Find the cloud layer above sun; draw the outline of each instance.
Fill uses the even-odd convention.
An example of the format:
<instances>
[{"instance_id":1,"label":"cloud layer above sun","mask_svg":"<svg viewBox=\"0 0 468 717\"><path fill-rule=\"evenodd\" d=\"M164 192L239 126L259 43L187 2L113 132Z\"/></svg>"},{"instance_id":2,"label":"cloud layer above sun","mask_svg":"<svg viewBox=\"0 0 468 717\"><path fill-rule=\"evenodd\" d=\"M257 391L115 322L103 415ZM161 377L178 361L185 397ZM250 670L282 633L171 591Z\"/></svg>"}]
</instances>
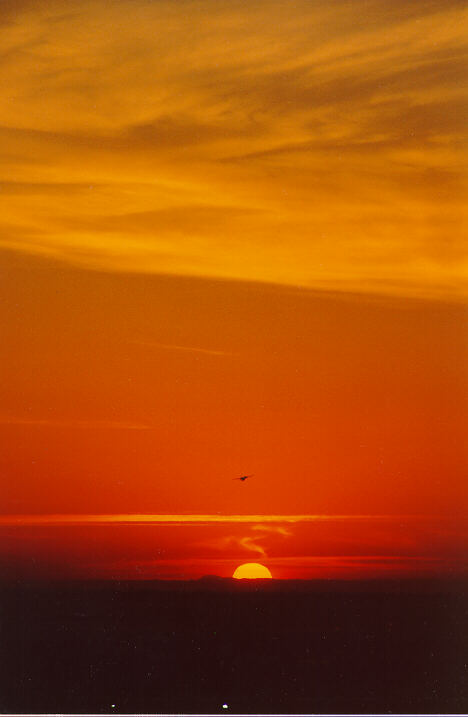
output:
<instances>
[{"instance_id":1,"label":"cloud layer above sun","mask_svg":"<svg viewBox=\"0 0 468 717\"><path fill-rule=\"evenodd\" d=\"M5 1L1 3L0 114L1 245L26 253L43 254L87 267L115 271L161 273L279 283L296 286L450 298L462 296L467 264L462 241L465 193L462 156L466 121L465 82L468 28L462 3L357 0L353 2L202 1L136 0L57 2Z\"/></svg>"},{"instance_id":2,"label":"cloud layer above sun","mask_svg":"<svg viewBox=\"0 0 468 717\"><path fill-rule=\"evenodd\" d=\"M119 515L49 515L0 516L0 575L102 577L149 579L156 578L198 578L209 573L229 577L240 563L261 560L277 578L328 578L414 576L454 576L466 574L466 522L445 516L311 515L229 515L213 514L149 515L123 514Z\"/></svg>"}]
</instances>

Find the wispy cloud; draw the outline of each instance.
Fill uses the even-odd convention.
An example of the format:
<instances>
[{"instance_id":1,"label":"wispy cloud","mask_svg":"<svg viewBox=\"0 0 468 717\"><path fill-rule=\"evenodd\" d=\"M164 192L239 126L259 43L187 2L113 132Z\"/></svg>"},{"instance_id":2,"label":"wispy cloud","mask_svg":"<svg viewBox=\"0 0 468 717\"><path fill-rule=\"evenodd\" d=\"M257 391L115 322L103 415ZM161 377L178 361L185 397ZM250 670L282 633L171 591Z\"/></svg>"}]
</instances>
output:
<instances>
[{"instance_id":1,"label":"wispy cloud","mask_svg":"<svg viewBox=\"0 0 468 717\"><path fill-rule=\"evenodd\" d=\"M292 535L291 531L285 527L281 526L254 525L252 528L254 531L258 531L265 534L278 534L284 537L288 537Z\"/></svg>"},{"instance_id":2,"label":"wispy cloud","mask_svg":"<svg viewBox=\"0 0 468 717\"><path fill-rule=\"evenodd\" d=\"M246 523L254 525L254 530L266 532L277 532L282 535L289 535L287 528L269 528L263 524L284 524L327 522L379 522L386 521L392 523L397 523L404 519L423 521L433 520L434 516L370 515L324 515L302 514L288 515L276 514L272 515L224 514L47 514L27 515L0 515L0 525L100 525L113 524L128 525L132 524L151 525L180 525L195 524L199 525L212 524Z\"/></svg>"},{"instance_id":3,"label":"wispy cloud","mask_svg":"<svg viewBox=\"0 0 468 717\"><path fill-rule=\"evenodd\" d=\"M224 356L231 355L231 353L224 351L191 346L170 344L148 341L136 341L132 343L135 343L139 345L158 348L171 351L177 351L200 354L204 354L218 356Z\"/></svg>"},{"instance_id":4,"label":"wispy cloud","mask_svg":"<svg viewBox=\"0 0 468 717\"><path fill-rule=\"evenodd\" d=\"M94 430L95 429L118 430L133 430L138 431L143 430L150 430L152 426L145 424L126 422L102 420L86 420L33 418L13 417L6 417L0 417L0 425L25 426L50 427L59 427Z\"/></svg>"},{"instance_id":5,"label":"wispy cloud","mask_svg":"<svg viewBox=\"0 0 468 717\"><path fill-rule=\"evenodd\" d=\"M267 550L263 542L272 535L279 535L283 537L293 536L291 530L279 525L262 525L254 524L250 528L258 534L256 535L241 536L237 535L221 536L198 544L198 545L216 549L217 550L224 550L231 546L236 546L244 550L256 553L264 557L267 557ZM240 521L226 521L229 522L242 522ZM305 522L300 520L294 522Z\"/></svg>"},{"instance_id":6,"label":"wispy cloud","mask_svg":"<svg viewBox=\"0 0 468 717\"><path fill-rule=\"evenodd\" d=\"M0 79L4 100L0 104L1 182L6 182L1 216L10 229L0 243L24 252L50 255L75 264L112 271L161 273L258 281L334 290L348 289L389 294L454 297L466 295L466 248L462 231L466 218L463 149L466 143L466 95L467 16L463 3L356 0L352 3L299 0L293 5L275 0L223 3L212 0L202 2L77 0L68 14L58 0L1 2L2 44Z\"/></svg>"},{"instance_id":7,"label":"wispy cloud","mask_svg":"<svg viewBox=\"0 0 468 717\"><path fill-rule=\"evenodd\" d=\"M225 551L232 546L239 548L243 551L253 552L262 556L266 556L266 551L253 536L240 536L230 535L228 536L223 536L210 540L199 542L198 541L197 546L221 551Z\"/></svg>"}]
</instances>

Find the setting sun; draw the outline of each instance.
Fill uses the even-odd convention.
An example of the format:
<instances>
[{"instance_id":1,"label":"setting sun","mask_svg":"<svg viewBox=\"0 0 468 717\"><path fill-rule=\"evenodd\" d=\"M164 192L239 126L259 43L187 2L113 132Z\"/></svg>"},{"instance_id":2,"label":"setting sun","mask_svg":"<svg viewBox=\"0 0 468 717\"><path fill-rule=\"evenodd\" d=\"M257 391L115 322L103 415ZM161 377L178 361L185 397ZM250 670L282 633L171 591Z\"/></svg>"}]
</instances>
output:
<instances>
[{"instance_id":1,"label":"setting sun","mask_svg":"<svg viewBox=\"0 0 468 717\"><path fill-rule=\"evenodd\" d=\"M271 579L272 575L270 571L264 566L260 564L256 563L246 563L239 566L234 572L232 577L238 579L259 579L257 578L265 579L263 578Z\"/></svg>"}]
</instances>

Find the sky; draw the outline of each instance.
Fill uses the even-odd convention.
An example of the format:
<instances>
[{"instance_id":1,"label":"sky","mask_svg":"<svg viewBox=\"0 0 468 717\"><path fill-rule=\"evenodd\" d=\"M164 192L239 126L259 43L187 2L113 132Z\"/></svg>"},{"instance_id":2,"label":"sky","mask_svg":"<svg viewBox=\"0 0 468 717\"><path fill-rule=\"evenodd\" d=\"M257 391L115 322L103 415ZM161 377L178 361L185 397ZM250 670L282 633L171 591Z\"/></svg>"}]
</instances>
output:
<instances>
[{"instance_id":1,"label":"sky","mask_svg":"<svg viewBox=\"0 0 468 717\"><path fill-rule=\"evenodd\" d=\"M0 577L196 578L206 574L231 575L241 562L262 562L279 578L459 575L467 570L467 389L466 112L467 14L462 2L383 0L335 1L140 0L88 1L3 0L0 6L0 241L2 362L0 420ZM232 479L253 473L244 484Z\"/></svg>"}]
</instances>

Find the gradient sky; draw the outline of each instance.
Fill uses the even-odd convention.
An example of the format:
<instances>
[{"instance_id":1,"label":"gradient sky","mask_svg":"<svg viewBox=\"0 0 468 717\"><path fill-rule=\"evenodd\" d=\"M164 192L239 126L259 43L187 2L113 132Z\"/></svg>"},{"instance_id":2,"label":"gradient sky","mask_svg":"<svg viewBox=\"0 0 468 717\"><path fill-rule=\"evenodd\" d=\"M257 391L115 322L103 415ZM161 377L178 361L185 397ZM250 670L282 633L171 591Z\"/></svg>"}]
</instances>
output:
<instances>
[{"instance_id":1,"label":"gradient sky","mask_svg":"<svg viewBox=\"0 0 468 717\"><path fill-rule=\"evenodd\" d=\"M240 562L263 561L276 577L349 577L461 573L467 568L467 373L466 128L467 13L462 2L382 0L337 1L137 0L50 1L4 0L0 5L0 235L2 364L0 422L0 574L22 576L195 577L208 573L230 575ZM242 473L256 474L244 484L231 479Z\"/></svg>"}]
</instances>

